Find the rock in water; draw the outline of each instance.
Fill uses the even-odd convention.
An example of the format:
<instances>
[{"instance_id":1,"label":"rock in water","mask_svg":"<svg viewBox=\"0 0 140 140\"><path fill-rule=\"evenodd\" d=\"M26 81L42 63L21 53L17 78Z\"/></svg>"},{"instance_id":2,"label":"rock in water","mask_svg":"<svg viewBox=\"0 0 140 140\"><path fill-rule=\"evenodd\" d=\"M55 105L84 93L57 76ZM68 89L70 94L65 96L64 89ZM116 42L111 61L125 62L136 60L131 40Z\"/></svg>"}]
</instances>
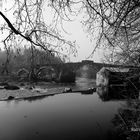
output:
<instances>
[{"instance_id":1,"label":"rock in water","mask_svg":"<svg viewBox=\"0 0 140 140\"><path fill-rule=\"evenodd\" d=\"M88 89L92 92L96 92L96 88L94 87Z\"/></svg>"},{"instance_id":2,"label":"rock in water","mask_svg":"<svg viewBox=\"0 0 140 140\"><path fill-rule=\"evenodd\" d=\"M63 94L64 93L72 92L72 89L70 88L66 88L63 90Z\"/></svg>"},{"instance_id":3,"label":"rock in water","mask_svg":"<svg viewBox=\"0 0 140 140\"><path fill-rule=\"evenodd\" d=\"M6 99L11 100L15 98L16 97L10 96Z\"/></svg>"},{"instance_id":4,"label":"rock in water","mask_svg":"<svg viewBox=\"0 0 140 140\"><path fill-rule=\"evenodd\" d=\"M81 93L84 94L93 94L93 92L96 92L96 88L92 88L94 87L90 88L87 90L81 90Z\"/></svg>"},{"instance_id":5,"label":"rock in water","mask_svg":"<svg viewBox=\"0 0 140 140\"><path fill-rule=\"evenodd\" d=\"M5 88L3 89L10 90L16 90L21 89L17 86L13 85L8 85L3 87Z\"/></svg>"}]
</instances>

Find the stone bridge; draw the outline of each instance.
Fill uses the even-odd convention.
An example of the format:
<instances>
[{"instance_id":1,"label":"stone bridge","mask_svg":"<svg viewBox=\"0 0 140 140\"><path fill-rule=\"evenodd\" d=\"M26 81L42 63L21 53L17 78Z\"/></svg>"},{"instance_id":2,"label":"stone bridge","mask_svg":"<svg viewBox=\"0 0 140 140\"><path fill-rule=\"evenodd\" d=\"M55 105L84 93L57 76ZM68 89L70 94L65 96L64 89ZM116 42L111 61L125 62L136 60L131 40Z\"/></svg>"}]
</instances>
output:
<instances>
[{"instance_id":1,"label":"stone bridge","mask_svg":"<svg viewBox=\"0 0 140 140\"><path fill-rule=\"evenodd\" d=\"M78 76L79 76L80 70L85 67L85 68L90 69L90 70L92 74L92 78L96 79L96 73L103 67L108 67L125 68L140 68L138 67L131 66L119 65L115 65L103 63L96 63L92 61L86 60L85 60L81 62L72 62L68 63L54 64L48 64L40 66L39 65L40 69L42 67L51 68L55 71L56 75L58 81L62 82L64 82L62 81L67 82L68 79L68 82L75 81L75 77Z\"/></svg>"}]
</instances>

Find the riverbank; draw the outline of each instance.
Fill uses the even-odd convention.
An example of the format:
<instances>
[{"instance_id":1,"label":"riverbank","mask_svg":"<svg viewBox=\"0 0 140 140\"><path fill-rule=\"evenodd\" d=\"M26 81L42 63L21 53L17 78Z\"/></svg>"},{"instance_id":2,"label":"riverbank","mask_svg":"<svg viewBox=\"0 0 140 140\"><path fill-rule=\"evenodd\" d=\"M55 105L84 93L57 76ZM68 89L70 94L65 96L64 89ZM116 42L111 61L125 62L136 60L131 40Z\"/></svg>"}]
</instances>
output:
<instances>
[{"instance_id":1,"label":"riverbank","mask_svg":"<svg viewBox=\"0 0 140 140\"><path fill-rule=\"evenodd\" d=\"M16 99L25 99L39 97L47 96L51 96L57 94L59 94L63 92L63 88L57 88L57 89L55 88L51 89L47 89L43 88L45 89L38 88L30 89L21 88L18 90L11 90L1 89L0 92L0 101L4 101L14 99L18 100Z\"/></svg>"},{"instance_id":2,"label":"riverbank","mask_svg":"<svg viewBox=\"0 0 140 140\"><path fill-rule=\"evenodd\" d=\"M88 82L85 78L77 78L76 82L74 83L64 83L46 82L37 82L36 84L32 84L28 82L21 82L10 80L11 81L7 80L7 81L5 80L1 82L0 83L8 83L10 85L14 85L20 88L19 90L8 90L0 88L0 101L14 99L22 99L37 98L47 96L51 96L57 94L67 94L62 92L67 88L71 88L73 92L74 91L84 91L90 89L88 88L96 87L95 80L90 80L89 78Z\"/></svg>"},{"instance_id":3,"label":"riverbank","mask_svg":"<svg viewBox=\"0 0 140 140\"><path fill-rule=\"evenodd\" d=\"M18 100L19 99L38 98L37 97L51 96L57 94L59 94L63 92L64 88L63 86L59 87L54 87L52 83L40 82L39 83L35 85L31 85L31 84L27 82L21 83L23 82L8 82L8 84L13 85L19 87L19 89L17 90L8 90L1 87L0 90L0 101L4 101L14 99Z\"/></svg>"}]
</instances>

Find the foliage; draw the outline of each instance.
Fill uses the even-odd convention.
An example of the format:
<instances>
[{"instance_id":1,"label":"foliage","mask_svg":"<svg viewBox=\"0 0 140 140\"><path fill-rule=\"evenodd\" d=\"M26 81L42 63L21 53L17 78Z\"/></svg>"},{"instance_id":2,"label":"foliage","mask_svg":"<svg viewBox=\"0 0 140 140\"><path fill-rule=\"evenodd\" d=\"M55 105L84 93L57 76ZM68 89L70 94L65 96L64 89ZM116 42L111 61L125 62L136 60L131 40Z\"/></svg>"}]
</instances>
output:
<instances>
[{"instance_id":1,"label":"foliage","mask_svg":"<svg viewBox=\"0 0 140 140\"><path fill-rule=\"evenodd\" d=\"M112 121L115 127L116 132L119 137L118 139L125 139L132 140L136 140L140 139L140 112L139 108L140 110L140 105L139 101L127 101L127 104L120 108Z\"/></svg>"}]
</instances>

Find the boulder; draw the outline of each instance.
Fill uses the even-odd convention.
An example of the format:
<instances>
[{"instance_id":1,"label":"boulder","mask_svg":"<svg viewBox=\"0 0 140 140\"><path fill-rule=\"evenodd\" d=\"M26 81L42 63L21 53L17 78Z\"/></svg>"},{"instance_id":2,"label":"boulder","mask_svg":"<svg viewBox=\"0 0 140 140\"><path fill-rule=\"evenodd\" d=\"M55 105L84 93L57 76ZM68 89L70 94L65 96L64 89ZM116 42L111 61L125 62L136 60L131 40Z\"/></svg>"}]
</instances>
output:
<instances>
[{"instance_id":1,"label":"boulder","mask_svg":"<svg viewBox=\"0 0 140 140\"><path fill-rule=\"evenodd\" d=\"M0 82L0 89L4 89L5 86L8 86L8 83L6 82Z\"/></svg>"},{"instance_id":2,"label":"boulder","mask_svg":"<svg viewBox=\"0 0 140 140\"><path fill-rule=\"evenodd\" d=\"M8 85L4 86L4 89L9 90L16 90L20 89L18 86L14 85Z\"/></svg>"},{"instance_id":3,"label":"boulder","mask_svg":"<svg viewBox=\"0 0 140 140\"><path fill-rule=\"evenodd\" d=\"M70 88L64 88L63 93L73 92L72 91L72 89Z\"/></svg>"},{"instance_id":4,"label":"boulder","mask_svg":"<svg viewBox=\"0 0 140 140\"><path fill-rule=\"evenodd\" d=\"M15 98L14 96L10 96L6 99L9 100L11 100Z\"/></svg>"},{"instance_id":5,"label":"boulder","mask_svg":"<svg viewBox=\"0 0 140 140\"><path fill-rule=\"evenodd\" d=\"M123 85L126 78L129 74L129 69L127 68L117 68L107 67L103 67L98 73L97 71L96 78L96 85L97 87L102 86L100 87L114 85L118 84L116 85L120 84L121 85L122 83Z\"/></svg>"},{"instance_id":6,"label":"boulder","mask_svg":"<svg viewBox=\"0 0 140 140\"><path fill-rule=\"evenodd\" d=\"M110 85L109 84L109 79L110 71L108 69L104 68L102 68L96 75L96 86L102 87Z\"/></svg>"},{"instance_id":7,"label":"boulder","mask_svg":"<svg viewBox=\"0 0 140 140\"><path fill-rule=\"evenodd\" d=\"M96 80L97 92L100 97L105 99L120 99L138 97L139 81L139 76L134 73L130 72L128 68L113 68L103 67L96 75Z\"/></svg>"},{"instance_id":8,"label":"boulder","mask_svg":"<svg viewBox=\"0 0 140 140\"><path fill-rule=\"evenodd\" d=\"M96 92L96 88L92 87L93 88L90 88L86 90L82 90L80 91L82 95L83 94L88 94L86 95L90 94L94 94L92 93Z\"/></svg>"},{"instance_id":9,"label":"boulder","mask_svg":"<svg viewBox=\"0 0 140 140\"><path fill-rule=\"evenodd\" d=\"M65 88L63 92L63 93L70 92L75 93L76 92L80 92L82 94L88 94L86 95L90 94L93 94L93 92L96 92L96 88L93 87L85 90L73 90L70 88Z\"/></svg>"}]
</instances>

